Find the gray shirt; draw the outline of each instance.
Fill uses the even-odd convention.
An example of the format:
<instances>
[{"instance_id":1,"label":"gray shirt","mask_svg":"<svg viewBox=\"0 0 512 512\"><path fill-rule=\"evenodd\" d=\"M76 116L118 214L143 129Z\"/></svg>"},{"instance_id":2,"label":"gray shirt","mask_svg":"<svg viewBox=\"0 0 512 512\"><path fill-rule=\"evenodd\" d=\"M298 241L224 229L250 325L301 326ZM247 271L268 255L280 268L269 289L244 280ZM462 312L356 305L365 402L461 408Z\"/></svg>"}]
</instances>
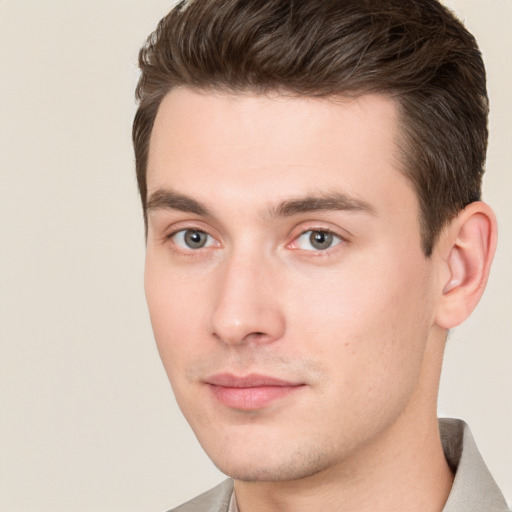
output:
<instances>
[{"instance_id":1,"label":"gray shirt","mask_svg":"<svg viewBox=\"0 0 512 512\"><path fill-rule=\"evenodd\" d=\"M443 512L509 512L506 502L496 483L487 468L477 448L468 426L462 420L448 419L440 419L439 423L443 447L446 458L455 474L454 482ZM236 501L233 491L233 483L230 479L225 481L213 489L168 512L238 512Z\"/></svg>"}]
</instances>

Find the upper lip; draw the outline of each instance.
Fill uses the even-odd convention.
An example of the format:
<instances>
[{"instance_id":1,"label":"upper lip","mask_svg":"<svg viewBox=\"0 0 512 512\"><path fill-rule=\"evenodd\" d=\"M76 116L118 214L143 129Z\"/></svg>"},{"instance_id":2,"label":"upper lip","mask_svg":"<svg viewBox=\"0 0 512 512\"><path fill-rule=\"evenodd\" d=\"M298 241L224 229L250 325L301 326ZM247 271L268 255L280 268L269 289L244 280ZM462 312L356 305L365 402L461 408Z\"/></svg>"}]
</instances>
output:
<instances>
[{"instance_id":1,"label":"upper lip","mask_svg":"<svg viewBox=\"0 0 512 512\"><path fill-rule=\"evenodd\" d=\"M237 388L246 388L270 386L279 387L300 386L302 383L287 381L269 376L257 374L251 374L243 376L237 376L227 373L222 373L211 376L205 379L206 383L215 386Z\"/></svg>"}]
</instances>

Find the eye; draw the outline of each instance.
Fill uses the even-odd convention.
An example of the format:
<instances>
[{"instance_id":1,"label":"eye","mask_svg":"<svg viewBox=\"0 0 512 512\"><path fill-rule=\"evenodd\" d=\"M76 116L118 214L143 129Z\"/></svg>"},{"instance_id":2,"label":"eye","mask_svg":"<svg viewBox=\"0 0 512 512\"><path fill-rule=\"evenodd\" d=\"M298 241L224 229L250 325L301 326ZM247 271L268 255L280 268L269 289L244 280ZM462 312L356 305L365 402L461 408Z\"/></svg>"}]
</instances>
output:
<instances>
[{"instance_id":1,"label":"eye","mask_svg":"<svg viewBox=\"0 0 512 512\"><path fill-rule=\"evenodd\" d=\"M310 251L323 251L337 245L342 242L341 238L328 231L318 230L308 230L302 234L296 239L295 248Z\"/></svg>"},{"instance_id":2,"label":"eye","mask_svg":"<svg viewBox=\"0 0 512 512\"><path fill-rule=\"evenodd\" d=\"M215 245L215 240L207 233L201 230L185 229L172 234L170 237L177 246L183 249L190 250L190 249L195 250Z\"/></svg>"}]
</instances>

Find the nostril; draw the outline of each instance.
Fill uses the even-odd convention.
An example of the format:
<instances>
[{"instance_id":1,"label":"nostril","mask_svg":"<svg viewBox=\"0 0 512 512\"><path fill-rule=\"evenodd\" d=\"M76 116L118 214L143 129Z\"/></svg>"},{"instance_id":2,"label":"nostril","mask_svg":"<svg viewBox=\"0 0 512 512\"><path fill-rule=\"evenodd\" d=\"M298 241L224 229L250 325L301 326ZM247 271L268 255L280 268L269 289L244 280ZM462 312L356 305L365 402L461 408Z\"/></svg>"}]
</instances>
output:
<instances>
[{"instance_id":1,"label":"nostril","mask_svg":"<svg viewBox=\"0 0 512 512\"><path fill-rule=\"evenodd\" d=\"M268 339L270 339L270 335L268 333L257 331L256 331L249 334L244 339L248 342L254 342L259 343L264 342Z\"/></svg>"}]
</instances>

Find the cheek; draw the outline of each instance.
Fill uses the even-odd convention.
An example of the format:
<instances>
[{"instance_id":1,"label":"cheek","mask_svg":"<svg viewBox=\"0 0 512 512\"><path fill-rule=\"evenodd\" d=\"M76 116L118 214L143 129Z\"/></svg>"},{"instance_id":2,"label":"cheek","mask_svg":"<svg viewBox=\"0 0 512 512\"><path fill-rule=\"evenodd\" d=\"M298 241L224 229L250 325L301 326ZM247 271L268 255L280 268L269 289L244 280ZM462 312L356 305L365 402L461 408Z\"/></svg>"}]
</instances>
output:
<instances>
[{"instance_id":1,"label":"cheek","mask_svg":"<svg viewBox=\"0 0 512 512\"><path fill-rule=\"evenodd\" d=\"M324 361L331 369L330 373L341 385L362 391L371 387L378 388L379 383L389 382L412 382L416 377L421 366L432 310L429 304L427 289L427 273L424 268L402 261L393 264L379 259L360 266L353 265L345 271L323 277L319 275L309 285L304 281L300 292L286 300L290 305L288 318L291 337L302 339L308 353ZM290 320L290 314L295 318L295 322Z\"/></svg>"},{"instance_id":2,"label":"cheek","mask_svg":"<svg viewBox=\"0 0 512 512\"><path fill-rule=\"evenodd\" d=\"M168 373L172 372L172 367L183 367L187 362L187 358L192 357L198 350L193 346L198 344L200 337L200 309L204 301L198 301L199 296L205 299L205 290L198 288L200 284L189 279L180 279L177 274L153 261L148 254L146 262L144 286L150 317L155 339L161 359Z\"/></svg>"}]
</instances>

